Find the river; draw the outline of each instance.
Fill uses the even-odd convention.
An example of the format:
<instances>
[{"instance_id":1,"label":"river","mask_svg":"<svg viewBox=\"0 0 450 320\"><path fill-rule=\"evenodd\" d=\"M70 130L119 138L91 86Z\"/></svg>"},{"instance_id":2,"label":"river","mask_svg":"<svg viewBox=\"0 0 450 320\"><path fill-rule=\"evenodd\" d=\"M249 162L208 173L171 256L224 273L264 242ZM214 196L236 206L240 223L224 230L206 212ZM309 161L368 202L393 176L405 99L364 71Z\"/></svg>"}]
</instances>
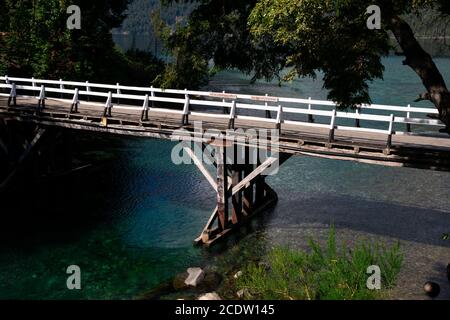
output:
<instances>
[{"instance_id":1,"label":"river","mask_svg":"<svg viewBox=\"0 0 450 320\"><path fill-rule=\"evenodd\" d=\"M280 194L277 207L265 213L253 223L251 230L229 240L227 244L211 250L193 247L191 242L200 232L214 207L215 196L209 185L193 165L175 166L170 159L173 142L128 138L115 138L80 134L74 144L79 157L94 164L92 168L67 178L43 182L29 182L13 197L20 200L1 208L2 220L0 227L0 299L130 299L156 286L190 266L203 266L209 263L227 265L232 271L236 256L247 257L278 243L304 248L309 236L324 240L330 224L334 224L340 241L352 243L357 239L367 238L390 243L400 239L406 260L395 294L401 298L421 298L421 285L428 279L443 281L443 266L450 262L450 242L441 241L441 234L450 231L450 173L400 168L392 168L304 157L292 157L281 169L278 175L269 178L268 183ZM300 79L280 87L277 83L258 82L250 85L249 78L235 71L227 71L214 76L208 88L212 90L280 96L326 98L321 81ZM371 83L371 97L375 103L408 105L423 89L419 79L412 71L402 65L400 57L390 57L383 60L386 67L385 79ZM72 292L66 288L66 267L73 264L80 266L82 273L82 290ZM437 64L450 84L450 59L436 58ZM442 282L444 292L450 293L450 288ZM414 105L428 105L424 102Z\"/></svg>"}]
</instances>

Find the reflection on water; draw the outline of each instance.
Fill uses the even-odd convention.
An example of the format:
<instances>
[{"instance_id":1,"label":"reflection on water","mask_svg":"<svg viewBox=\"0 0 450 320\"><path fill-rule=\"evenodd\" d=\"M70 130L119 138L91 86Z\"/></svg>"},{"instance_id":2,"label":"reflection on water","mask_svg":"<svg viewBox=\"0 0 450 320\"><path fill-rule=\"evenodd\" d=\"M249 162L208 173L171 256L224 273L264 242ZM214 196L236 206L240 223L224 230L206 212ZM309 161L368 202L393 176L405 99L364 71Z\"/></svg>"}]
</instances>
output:
<instances>
[{"instance_id":1,"label":"reflection on water","mask_svg":"<svg viewBox=\"0 0 450 320\"><path fill-rule=\"evenodd\" d=\"M174 166L170 159L172 143L162 141L98 136L93 140L89 134L80 134L76 141L79 157L92 160L96 165L91 169L66 179L24 186L2 208L2 221L0 228L0 298L58 299L90 299L131 298L153 287L190 266L203 265L212 259L226 261L230 252L244 250L255 237L255 233L240 238L240 243L228 251L209 252L192 246L192 240L198 235L214 207L214 194L209 185L194 166ZM450 227L450 174L409 169L391 168L302 157L289 159L277 175L268 180L281 197L278 206L259 219L255 226L257 234L272 241L284 240L293 244L303 243L305 226L322 226L334 222L338 229L346 229L376 237L393 237L417 243L417 252L425 246L444 247L438 237ZM319 81L299 80L281 87L261 82L250 86L246 78L234 72L224 72L211 81L211 89L283 96L326 98ZM407 105L422 91L419 79L408 69L402 66L399 58L390 58L385 61L387 70L384 82L378 81L372 85L372 99L379 103ZM81 266L83 291L75 292L68 291L65 286L66 277L65 270L71 263ZM450 59L439 59L438 64L450 81ZM281 230L295 229L288 238Z\"/></svg>"}]
</instances>

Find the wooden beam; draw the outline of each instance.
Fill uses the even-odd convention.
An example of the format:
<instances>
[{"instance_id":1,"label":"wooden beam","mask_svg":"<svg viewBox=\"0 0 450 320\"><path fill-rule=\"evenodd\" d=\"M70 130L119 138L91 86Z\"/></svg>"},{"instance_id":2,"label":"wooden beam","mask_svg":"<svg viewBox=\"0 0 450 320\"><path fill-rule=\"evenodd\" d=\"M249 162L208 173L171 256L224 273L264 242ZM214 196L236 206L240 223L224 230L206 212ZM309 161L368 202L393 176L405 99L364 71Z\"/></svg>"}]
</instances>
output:
<instances>
[{"instance_id":1,"label":"wooden beam","mask_svg":"<svg viewBox=\"0 0 450 320\"><path fill-rule=\"evenodd\" d=\"M217 218L218 216L218 207L216 206L207 223L203 229L202 232L198 238L194 240L194 243L197 245L201 243L201 242L206 243L208 240L209 242L209 232L212 228L212 226Z\"/></svg>"},{"instance_id":2,"label":"wooden beam","mask_svg":"<svg viewBox=\"0 0 450 320\"><path fill-rule=\"evenodd\" d=\"M197 167L205 177L210 184L217 193L218 189L218 188L216 180L213 177L204 165L203 163L195 154L190 148L186 147L185 146L184 150L189 156Z\"/></svg>"},{"instance_id":3,"label":"wooden beam","mask_svg":"<svg viewBox=\"0 0 450 320\"><path fill-rule=\"evenodd\" d=\"M229 221L228 214L228 177L226 169L226 160L225 147L217 147L216 157L217 161L217 204L218 210L219 224L222 230L226 230Z\"/></svg>"},{"instance_id":4,"label":"wooden beam","mask_svg":"<svg viewBox=\"0 0 450 320\"><path fill-rule=\"evenodd\" d=\"M237 186L233 187L232 191L232 195L234 195L244 188L247 188L255 179L259 177L260 174L278 160L277 158L271 157L270 157L263 163L241 181Z\"/></svg>"},{"instance_id":5,"label":"wooden beam","mask_svg":"<svg viewBox=\"0 0 450 320\"><path fill-rule=\"evenodd\" d=\"M242 199L241 192L238 192L238 193L232 196L232 222L233 224L237 224L240 220L242 213ZM240 169L241 166L234 166L232 176L232 185L233 187L237 185L238 185L242 178L242 172Z\"/></svg>"}]
</instances>

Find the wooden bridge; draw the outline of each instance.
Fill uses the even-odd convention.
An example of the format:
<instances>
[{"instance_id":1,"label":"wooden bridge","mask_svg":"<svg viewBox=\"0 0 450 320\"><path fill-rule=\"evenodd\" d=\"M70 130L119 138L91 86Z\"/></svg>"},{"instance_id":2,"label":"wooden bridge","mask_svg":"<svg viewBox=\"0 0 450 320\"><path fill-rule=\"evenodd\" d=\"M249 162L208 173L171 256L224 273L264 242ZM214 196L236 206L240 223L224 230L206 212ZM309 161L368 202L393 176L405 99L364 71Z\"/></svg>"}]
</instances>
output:
<instances>
[{"instance_id":1,"label":"wooden bridge","mask_svg":"<svg viewBox=\"0 0 450 320\"><path fill-rule=\"evenodd\" d=\"M276 160L280 165L293 155L302 155L391 166L397 166L450 171L450 135L439 132L446 128L437 118L437 109L408 106L362 105L349 111L340 111L334 102L320 100L248 95L216 92L177 90L56 80L42 80L31 78L13 78L0 76L0 152L8 156L10 146L1 132L8 132L9 123L26 124L33 127L31 135L25 138L23 149L13 162L0 187L5 188L12 179L20 166L33 151L43 136L54 128L101 132L112 134L185 141L202 148L214 148L216 174L215 178L190 147L185 150L217 193L217 206L203 231L196 242L209 245L235 228L247 222L253 215L277 201L276 193L266 184L264 173ZM226 149L243 147L248 158L253 149L266 148L271 155L265 159L257 158L256 163L245 162L238 164L227 159ZM266 130L269 135L260 135L258 130ZM201 122L201 133L197 128Z\"/></svg>"}]
</instances>

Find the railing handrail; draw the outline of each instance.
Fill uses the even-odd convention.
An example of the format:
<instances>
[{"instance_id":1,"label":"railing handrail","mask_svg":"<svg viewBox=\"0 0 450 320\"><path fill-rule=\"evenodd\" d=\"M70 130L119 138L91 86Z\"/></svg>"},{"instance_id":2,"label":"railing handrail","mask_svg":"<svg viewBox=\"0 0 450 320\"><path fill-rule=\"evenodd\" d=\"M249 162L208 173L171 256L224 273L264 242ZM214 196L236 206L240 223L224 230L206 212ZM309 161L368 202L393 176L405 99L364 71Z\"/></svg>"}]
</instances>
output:
<instances>
[{"instance_id":1,"label":"railing handrail","mask_svg":"<svg viewBox=\"0 0 450 320\"><path fill-rule=\"evenodd\" d=\"M173 103L184 105L183 110L174 110L152 107L151 109L186 115L191 114L201 114L205 116L222 118L228 115L210 114L189 111L189 105L218 107L222 108L277 112L279 120L247 115L236 115L234 110L233 118L270 122L275 123L280 122L293 125L300 125L316 127L325 127L330 126L334 129L348 129L348 130L385 133L390 135L404 133L393 131L393 124L396 123L425 125L443 127L443 123L439 120L420 117L411 117L411 114L438 114L437 109L406 106L396 106L376 104L363 104L359 106L352 112L337 110L337 104L331 101L307 99L239 94L185 90L165 89L150 87L123 86L119 84L113 85L83 82L56 80L46 80L30 78L23 78L0 76L0 80L6 84L0 84L0 88L12 89L13 84L16 90L22 90L36 92L41 92L44 85L45 92L74 95L77 90L78 96L86 96L102 98L122 99L139 101L145 105L145 101ZM389 130L345 126L335 124L336 118L384 122L389 124ZM302 121L285 118L282 114L299 114L311 116L330 117L332 122L328 125L320 123L307 123ZM362 110L367 110L406 113L405 117L392 114L383 114L363 113ZM282 103L304 105L308 108L298 108L284 106L280 108ZM113 108L130 109L140 109L139 107L129 106L116 106ZM332 107L334 110L320 110L311 106ZM123 91L143 92L143 95L124 93ZM265 104L237 102L239 100L248 100ZM92 89L110 90L108 92L96 91ZM66 101L70 99L46 98ZM181 97L170 97L169 94L183 96ZM45 85L54 85L55 87L45 87ZM155 94L164 92L165 96ZM68 86L76 87L73 89L67 89ZM268 105L277 103L276 107ZM210 100L200 100L206 97ZM0 94L2 96L8 96L8 94ZM221 101L212 101L219 98Z\"/></svg>"},{"instance_id":2,"label":"railing handrail","mask_svg":"<svg viewBox=\"0 0 450 320\"><path fill-rule=\"evenodd\" d=\"M267 96L250 95L208 91L196 91L188 90L166 89L150 87L130 86L84 82L69 81L36 79L1 76L0 81L4 81L7 79L14 82L26 82L38 84L47 84L69 86L86 87L111 90L122 90L161 93L196 96L202 96L212 98L230 100L247 100L278 103L280 102L321 106L337 107L339 105L333 101L321 100L317 100L298 98L294 98ZM357 108L365 109L405 112L435 114L439 114L437 110L432 108L414 107L377 104L362 104Z\"/></svg>"}]
</instances>

